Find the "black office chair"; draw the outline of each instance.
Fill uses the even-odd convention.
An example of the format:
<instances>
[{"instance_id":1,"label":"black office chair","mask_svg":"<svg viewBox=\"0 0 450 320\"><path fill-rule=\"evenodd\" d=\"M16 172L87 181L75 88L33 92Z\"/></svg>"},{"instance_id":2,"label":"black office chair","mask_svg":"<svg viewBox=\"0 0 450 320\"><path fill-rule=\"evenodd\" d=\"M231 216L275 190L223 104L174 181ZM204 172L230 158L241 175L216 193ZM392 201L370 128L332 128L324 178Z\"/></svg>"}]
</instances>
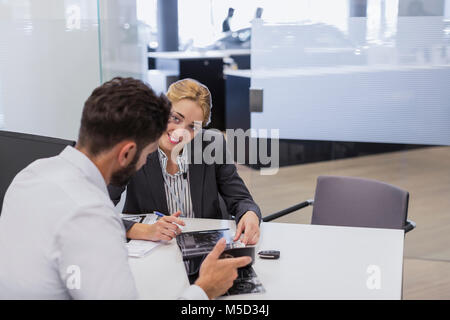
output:
<instances>
[{"instance_id":1,"label":"black office chair","mask_svg":"<svg viewBox=\"0 0 450 320\"><path fill-rule=\"evenodd\" d=\"M407 220L409 193L397 187L378 181L360 178L351 177L329 176L318 176L315 196L314 200L308 200L291 207L262 218L265 223L313 204L313 210L311 224L321 225L363 227L400 229L404 229L405 233L414 229L416 225L413 221Z\"/></svg>"},{"instance_id":2,"label":"black office chair","mask_svg":"<svg viewBox=\"0 0 450 320\"><path fill-rule=\"evenodd\" d=\"M66 146L75 146L75 141L61 139L36 135L27 134L0 130L0 212L2 209L3 199L8 188L16 174L26 167L31 163L37 159L46 158L58 155Z\"/></svg>"}]
</instances>

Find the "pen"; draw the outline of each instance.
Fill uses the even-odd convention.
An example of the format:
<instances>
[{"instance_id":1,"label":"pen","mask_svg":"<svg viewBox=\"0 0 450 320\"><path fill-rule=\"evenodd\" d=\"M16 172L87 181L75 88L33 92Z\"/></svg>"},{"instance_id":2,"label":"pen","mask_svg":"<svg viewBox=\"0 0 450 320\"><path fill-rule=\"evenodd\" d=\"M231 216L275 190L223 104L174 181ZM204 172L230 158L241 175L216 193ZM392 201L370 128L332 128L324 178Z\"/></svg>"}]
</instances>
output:
<instances>
[{"instance_id":1,"label":"pen","mask_svg":"<svg viewBox=\"0 0 450 320\"><path fill-rule=\"evenodd\" d=\"M154 215L155 214L159 217L156 219L158 219L165 216L166 215L162 213L157 211L154 211Z\"/></svg>"},{"instance_id":2,"label":"pen","mask_svg":"<svg viewBox=\"0 0 450 320\"><path fill-rule=\"evenodd\" d=\"M194 231L197 233L214 233L216 232L229 230L229 228L224 228L220 229L216 229L208 230L198 231Z\"/></svg>"},{"instance_id":3,"label":"pen","mask_svg":"<svg viewBox=\"0 0 450 320\"><path fill-rule=\"evenodd\" d=\"M155 213L143 213L141 214L121 214L122 218L129 218L140 217L144 217Z\"/></svg>"}]
</instances>

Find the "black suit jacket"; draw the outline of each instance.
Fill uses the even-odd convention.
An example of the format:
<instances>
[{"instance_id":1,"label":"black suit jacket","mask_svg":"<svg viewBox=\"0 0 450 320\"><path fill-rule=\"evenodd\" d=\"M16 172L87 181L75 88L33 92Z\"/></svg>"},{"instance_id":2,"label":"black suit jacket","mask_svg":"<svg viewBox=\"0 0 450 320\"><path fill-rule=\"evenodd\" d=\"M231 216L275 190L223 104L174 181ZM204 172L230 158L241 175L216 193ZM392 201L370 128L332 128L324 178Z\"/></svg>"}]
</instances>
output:
<instances>
[{"instance_id":1,"label":"black suit jacket","mask_svg":"<svg viewBox=\"0 0 450 320\"><path fill-rule=\"evenodd\" d=\"M197 135L187 146L190 160L189 171L190 188L194 215L199 218L225 218L222 213L219 195L224 200L228 214L235 217L237 223L246 211L254 211L259 217L261 222L261 210L253 200L243 181L238 174L230 155L227 151L225 139L222 134L211 130L206 130ZM164 181L157 151L148 156L146 164L138 171L133 176L126 187L127 191L123 212L133 214L146 213L158 211L169 215L166 197L164 186ZM206 147L213 142L218 142L221 147L214 149L215 162L211 164L206 164L201 156ZM111 198L116 205L120 200L121 195L126 186L119 187L109 185L108 189ZM128 231L134 223L124 220L125 227ZM195 164L194 159L202 159L201 163Z\"/></svg>"}]
</instances>

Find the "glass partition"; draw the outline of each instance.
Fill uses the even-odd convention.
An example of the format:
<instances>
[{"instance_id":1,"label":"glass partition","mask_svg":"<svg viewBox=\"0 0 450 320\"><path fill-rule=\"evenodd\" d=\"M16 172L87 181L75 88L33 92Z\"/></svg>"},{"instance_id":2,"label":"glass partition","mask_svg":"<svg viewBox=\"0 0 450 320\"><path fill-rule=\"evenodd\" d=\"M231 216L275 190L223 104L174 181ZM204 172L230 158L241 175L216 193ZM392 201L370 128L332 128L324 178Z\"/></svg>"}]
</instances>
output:
<instances>
[{"instance_id":1,"label":"glass partition","mask_svg":"<svg viewBox=\"0 0 450 320\"><path fill-rule=\"evenodd\" d=\"M135 1L121 0L99 0L99 23L101 66L101 78L103 83L117 76L128 77L132 77L147 81L148 60L147 53L147 47L155 37L151 26L142 17L142 12L140 12L138 20L138 3L140 10L150 10L149 3L144 3Z\"/></svg>"},{"instance_id":2,"label":"glass partition","mask_svg":"<svg viewBox=\"0 0 450 320\"><path fill-rule=\"evenodd\" d=\"M281 21L254 20L252 24L251 57L251 88L263 93L257 110L262 107L262 112L251 112L251 125L253 135L273 129L279 129L280 143L280 156L287 155L301 159L314 147L327 149L331 157L280 168L276 175L266 176L241 165L240 172L265 216L313 197L318 175L356 176L391 183L410 192L408 217L417 223L417 228L405 237L405 258L440 260L450 261L450 252L447 245L450 240L450 129L450 5L449 1L349 1L349 3L364 3L365 7L358 14L351 5L344 18L332 23L326 19ZM310 223L312 211L310 207L280 218L277 222ZM372 148L376 142L377 154L360 152L357 156L350 154L341 158L336 155L355 145L363 146L367 143ZM334 11L323 8L329 16L335 16Z\"/></svg>"},{"instance_id":3,"label":"glass partition","mask_svg":"<svg viewBox=\"0 0 450 320\"><path fill-rule=\"evenodd\" d=\"M117 0L2 0L0 4L0 129L75 140L78 134L79 122L84 102L95 87L115 76L129 76L146 80L148 67L147 56L147 45L151 39L151 33L148 25L137 18L137 8L136 1Z\"/></svg>"},{"instance_id":4,"label":"glass partition","mask_svg":"<svg viewBox=\"0 0 450 320\"><path fill-rule=\"evenodd\" d=\"M0 4L0 128L8 130L75 140L78 133L79 121L84 101L90 93L100 83L97 2L89 0L2 0Z\"/></svg>"}]
</instances>

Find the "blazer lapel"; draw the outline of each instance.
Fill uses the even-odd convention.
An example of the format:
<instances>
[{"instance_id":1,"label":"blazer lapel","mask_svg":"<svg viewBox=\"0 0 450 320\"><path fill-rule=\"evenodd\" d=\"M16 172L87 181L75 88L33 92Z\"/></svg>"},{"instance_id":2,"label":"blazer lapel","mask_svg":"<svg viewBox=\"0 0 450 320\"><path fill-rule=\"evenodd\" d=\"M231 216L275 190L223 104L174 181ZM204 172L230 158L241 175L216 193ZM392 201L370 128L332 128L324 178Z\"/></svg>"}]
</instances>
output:
<instances>
[{"instance_id":1,"label":"blazer lapel","mask_svg":"<svg viewBox=\"0 0 450 320\"><path fill-rule=\"evenodd\" d=\"M189 170L190 188L192 204L195 217L199 218L203 218L202 201L204 170L204 165L200 164L189 164Z\"/></svg>"},{"instance_id":2,"label":"blazer lapel","mask_svg":"<svg viewBox=\"0 0 450 320\"><path fill-rule=\"evenodd\" d=\"M160 163L158 155L158 150L149 156L147 165L144 166L144 172L146 176L146 180L148 184L153 202L155 206L154 210L159 210L163 213L169 215L173 213L168 212L167 201L164 186L164 180Z\"/></svg>"},{"instance_id":3,"label":"blazer lapel","mask_svg":"<svg viewBox=\"0 0 450 320\"><path fill-rule=\"evenodd\" d=\"M194 152L202 152L202 148L199 150L195 150L194 143L191 142L188 151L188 158L190 159L189 168L189 172L190 188L192 204L193 206L194 216L198 218L203 218L203 211L202 198L204 182L204 166L203 162L199 164L194 164L195 155L194 157ZM201 157L198 159L202 159Z\"/></svg>"}]
</instances>

